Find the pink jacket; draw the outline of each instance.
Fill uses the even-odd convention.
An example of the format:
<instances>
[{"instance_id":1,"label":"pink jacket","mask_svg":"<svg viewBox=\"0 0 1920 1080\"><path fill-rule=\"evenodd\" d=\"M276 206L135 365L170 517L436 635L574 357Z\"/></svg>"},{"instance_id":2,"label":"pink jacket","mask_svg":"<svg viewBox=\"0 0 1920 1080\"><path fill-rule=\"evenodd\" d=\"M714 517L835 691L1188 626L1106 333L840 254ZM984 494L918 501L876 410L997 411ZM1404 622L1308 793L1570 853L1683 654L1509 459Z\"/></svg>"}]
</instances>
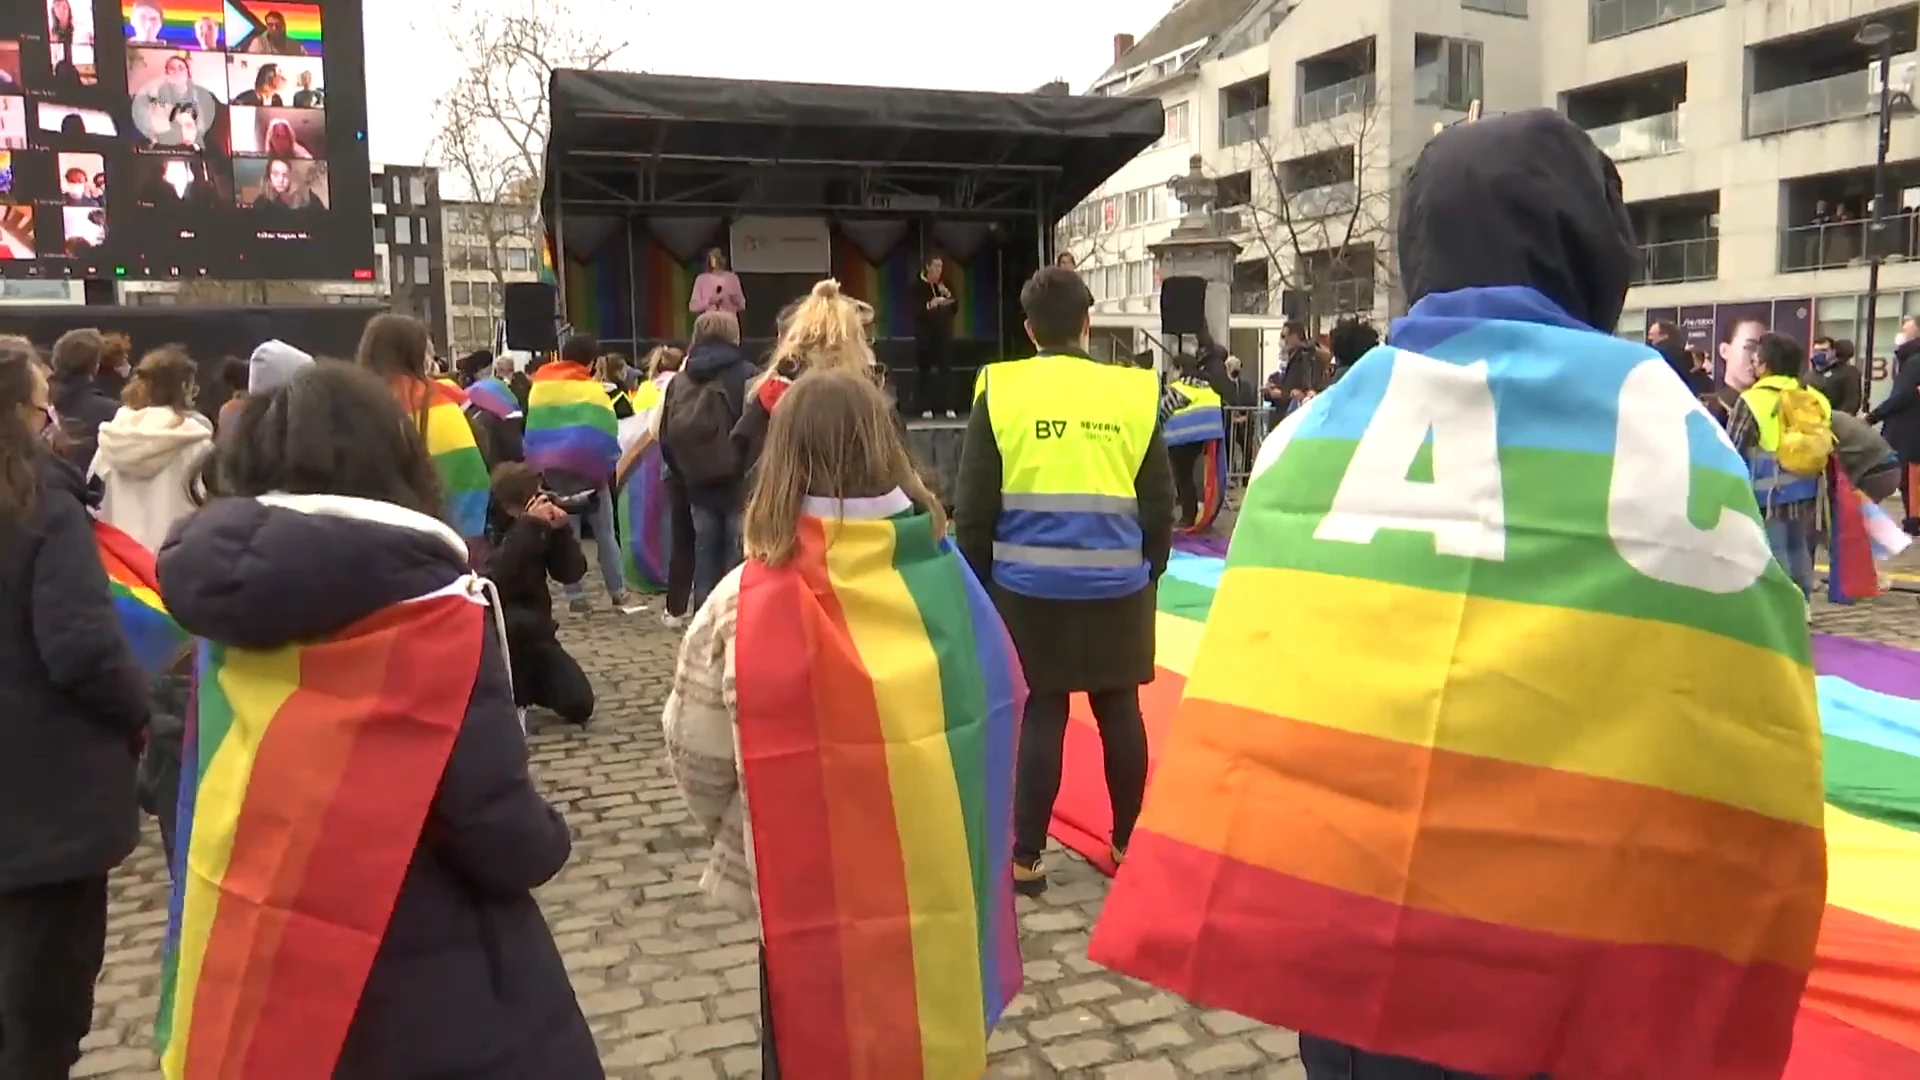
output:
<instances>
[{"instance_id":1,"label":"pink jacket","mask_svg":"<svg viewBox=\"0 0 1920 1080\"><path fill-rule=\"evenodd\" d=\"M709 271L700 274L694 282L689 303L689 311L697 315L713 310L727 311L737 315L744 310L745 300L738 277L731 271Z\"/></svg>"}]
</instances>

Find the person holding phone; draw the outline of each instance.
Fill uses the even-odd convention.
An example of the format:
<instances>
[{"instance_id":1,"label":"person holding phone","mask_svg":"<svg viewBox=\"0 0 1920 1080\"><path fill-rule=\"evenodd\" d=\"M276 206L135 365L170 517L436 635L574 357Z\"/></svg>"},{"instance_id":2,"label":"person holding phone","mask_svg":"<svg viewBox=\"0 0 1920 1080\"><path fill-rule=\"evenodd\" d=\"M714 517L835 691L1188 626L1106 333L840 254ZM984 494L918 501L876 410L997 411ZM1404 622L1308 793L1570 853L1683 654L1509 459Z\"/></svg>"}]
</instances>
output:
<instances>
[{"instance_id":1,"label":"person holding phone","mask_svg":"<svg viewBox=\"0 0 1920 1080\"><path fill-rule=\"evenodd\" d=\"M745 308L744 296L739 279L728 267L725 254L717 246L707 252L706 268L695 280L688 309L692 314L699 315L714 311L726 312L738 316Z\"/></svg>"},{"instance_id":2,"label":"person holding phone","mask_svg":"<svg viewBox=\"0 0 1920 1080\"><path fill-rule=\"evenodd\" d=\"M495 511L491 550L484 571L498 591L507 640L516 705L523 711L534 704L545 707L572 724L585 725L592 717L595 704L594 689L578 663L558 641L548 581L549 577L565 585L581 582L589 568L581 545L569 526L568 513L544 486L540 474L522 462L504 462L492 469L491 488Z\"/></svg>"}]
</instances>

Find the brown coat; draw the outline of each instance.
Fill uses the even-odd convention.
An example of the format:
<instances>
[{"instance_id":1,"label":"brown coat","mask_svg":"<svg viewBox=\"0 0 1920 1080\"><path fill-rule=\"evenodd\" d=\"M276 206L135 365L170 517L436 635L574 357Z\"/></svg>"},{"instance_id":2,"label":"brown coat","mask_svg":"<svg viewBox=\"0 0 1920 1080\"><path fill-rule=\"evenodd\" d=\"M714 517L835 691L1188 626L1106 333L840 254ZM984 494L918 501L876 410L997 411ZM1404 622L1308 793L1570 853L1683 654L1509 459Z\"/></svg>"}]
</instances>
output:
<instances>
[{"instance_id":1,"label":"brown coat","mask_svg":"<svg viewBox=\"0 0 1920 1080\"><path fill-rule=\"evenodd\" d=\"M1156 428L1135 481L1135 494L1144 534L1143 552L1152 581L1146 588L1130 596L1094 601L1044 600L1010 593L991 582L992 545L1001 503L1002 458L993 434L986 398L977 400L968 424L955 490L954 534L960 550L989 591L1018 651L1030 689L1042 693L1130 688L1148 683L1154 676L1156 586L1171 553L1175 506L1172 472L1162 435Z\"/></svg>"}]
</instances>

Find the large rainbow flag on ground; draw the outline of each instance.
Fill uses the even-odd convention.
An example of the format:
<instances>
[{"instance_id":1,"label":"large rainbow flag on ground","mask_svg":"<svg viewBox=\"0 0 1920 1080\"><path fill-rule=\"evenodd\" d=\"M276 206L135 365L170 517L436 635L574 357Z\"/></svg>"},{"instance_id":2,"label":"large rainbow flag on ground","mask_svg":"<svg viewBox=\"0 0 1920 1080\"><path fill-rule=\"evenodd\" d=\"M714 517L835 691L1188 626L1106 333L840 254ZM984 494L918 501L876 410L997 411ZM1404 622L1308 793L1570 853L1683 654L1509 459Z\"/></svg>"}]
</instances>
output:
<instances>
[{"instance_id":1,"label":"large rainbow flag on ground","mask_svg":"<svg viewBox=\"0 0 1920 1080\"><path fill-rule=\"evenodd\" d=\"M1281 426L1262 449L1178 715L1163 741L1146 807L1091 944L1091 958L1207 1005L1369 1048L1493 1075L1779 1077L1826 903L1820 741L1803 599L1770 557L1741 461L1655 353L1578 326L1532 290L1496 289L1430 296L1339 383Z\"/></svg>"},{"instance_id":2,"label":"large rainbow flag on ground","mask_svg":"<svg viewBox=\"0 0 1920 1080\"><path fill-rule=\"evenodd\" d=\"M987 1036L1022 983L1009 864L1014 741L1027 690L1012 645L985 593L955 550L898 491L892 497L837 504L809 501L792 561L778 569L749 561L740 588L737 650L738 735L752 828L775 1040L783 1075L844 1080L973 1080L985 1072Z\"/></svg>"},{"instance_id":3,"label":"large rainbow flag on ground","mask_svg":"<svg viewBox=\"0 0 1920 1080\"><path fill-rule=\"evenodd\" d=\"M103 521L94 520L93 529L99 554L108 578L110 592L122 631L139 665L149 676L158 674L183 657L190 638L171 617L159 595L154 556L130 536Z\"/></svg>"},{"instance_id":4,"label":"large rainbow flag on ground","mask_svg":"<svg viewBox=\"0 0 1920 1080\"><path fill-rule=\"evenodd\" d=\"M197 715L190 720L183 757L178 833L156 1038L166 1080L242 1077L329 1080L472 693L486 627L486 608L457 588L383 609L326 641L262 652L200 644Z\"/></svg>"},{"instance_id":5,"label":"large rainbow flag on ground","mask_svg":"<svg viewBox=\"0 0 1920 1080\"><path fill-rule=\"evenodd\" d=\"M584 480L603 482L613 475L621 453L618 438L618 423L608 392L586 367L574 362L554 360L533 372L526 414L524 445L526 463L538 470L564 472Z\"/></svg>"},{"instance_id":6,"label":"large rainbow flag on ground","mask_svg":"<svg viewBox=\"0 0 1920 1080\"><path fill-rule=\"evenodd\" d=\"M490 477L487 463L478 446L464 410L467 402L465 392L447 381L426 382L431 398L426 411L422 433L443 489L447 520L463 538L472 539L484 535L490 491ZM396 386L403 407L414 413L419 409L418 383L398 382Z\"/></svg>"}]
</instances>

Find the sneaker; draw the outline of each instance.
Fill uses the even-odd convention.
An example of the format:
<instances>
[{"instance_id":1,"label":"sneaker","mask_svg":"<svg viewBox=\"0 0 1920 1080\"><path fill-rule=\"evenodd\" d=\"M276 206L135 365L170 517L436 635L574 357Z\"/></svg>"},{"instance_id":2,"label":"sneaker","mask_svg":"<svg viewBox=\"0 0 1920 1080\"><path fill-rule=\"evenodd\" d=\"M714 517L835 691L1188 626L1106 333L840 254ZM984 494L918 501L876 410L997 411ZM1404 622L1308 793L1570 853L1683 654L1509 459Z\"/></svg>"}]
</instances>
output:
<instances>
[{"instance_id":1,"label":"sneaker","mask_svg":"<svg viewBox=\"0 0 1920 1080\"><path fill-rule=\"evenodd\" d=\"M1013 864L1013 890L1020 895L1034 897L1043 894L1048 886L1043 860L1037 858L1030 863L1023 863L1017 860Z\"/></svg>"},{"instance_id":2,"label":"sneaker","mask_svg":"<svg viewBox=\"0 0 1920 1080\"><path fill-rule=\"evenodd\" d=\"M613 599L613 606L623 614L631 615L647 611L647 604L630 594L623 594Z\"/></svg>"},{"instance_id":3,"label":"sneaker","mask_svg":"<svg viewBox=\"0 0 1920 1080\"><path fill-rule=\"evenodd\" d=\"M583 596L574 598L569 601L569 609L572 613L579 614L589 614L592 610L592 605L590 600Z\"/></svg>"},{"instance_id":4,"label":"sneaker","mask_svg":"<svg viewBox=\"0 0 1920 1080\"><path fill-rule=\"evenodd\" d=\"M945 414L945 418L949 420L957 419L957 413L953 410L946 410Z\"/></svg>"},{"instance_id":5,"label":"sneaker","mask_svg":"<svg viewBox=\"0 0 1920 1080\"><path fill-rule=\"evenodd\" d=\"M690 622L690 615L686 614L677 615L663 610L660 617L661 624L666 628L672 630L683 630Z\"/></svg>"}]
</instances>

